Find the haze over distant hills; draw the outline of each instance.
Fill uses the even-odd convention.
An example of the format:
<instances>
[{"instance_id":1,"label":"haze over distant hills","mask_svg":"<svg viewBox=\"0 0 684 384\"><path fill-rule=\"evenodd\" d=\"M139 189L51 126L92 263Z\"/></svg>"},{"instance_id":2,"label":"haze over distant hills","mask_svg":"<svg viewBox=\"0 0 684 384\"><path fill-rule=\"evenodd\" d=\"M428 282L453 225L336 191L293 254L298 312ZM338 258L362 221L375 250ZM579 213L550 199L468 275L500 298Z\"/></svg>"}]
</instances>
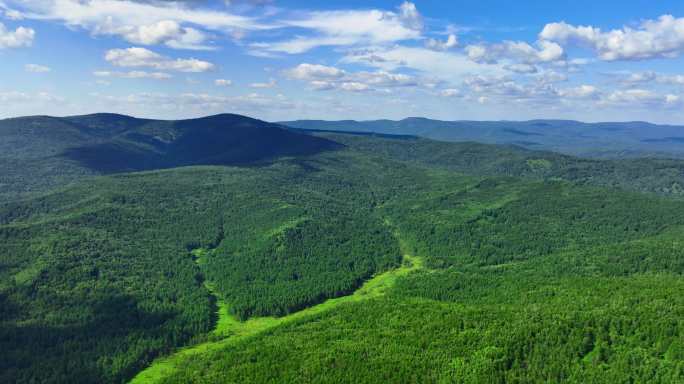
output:
<instances>
[{"instance_id":1,"label":"haze over distant hills","mask_svg":"<svg viewBox=\"0 0 684 384\"><path fill-rule=\"evenodd\" d=\"M372 132L388 134L415 135L437 140L450 141L474 141L493 144L512 144L531 149L547 150L585 157L614 158L653 156L664 157L684 157L684 126L658 125L645 122L614 122L586 123L568 120L495 121L444 121L413 117L397 121L389 120L359 121L350 120L336 121L304 120L281 122L286 126L303 129Z\"/></svg>"},{"instance_id":2,"label":"haze over distant hills","mask_svg":"<svg viewBox=\"0 0 684 384\"><path fill-rule=\"evenodd\" d=\"M281 157L304 157L347 147L431 166L444 167L468 174L477 174L558 178L592 184L618 186L667 194L680 194L684 180L683 165L681 160L630 158L647 153L670 157L682 156L684 152L674 139L681 127L676 127L623 123L588 124L558 121L514 122L443 122L419 118L406 119L398 122L386 120L363 122L302 121L276 124L234 114L225 114L185 120L153 120L115 114L102 113L89 115L64 117L34 116L0 120L0 197L12 199L39 193L89 176L199 165L246 165L267 164ZM568 152L589 153L588 132L604 133L606 142L611 132L617 132L613 150L602 154L620 159L599 161L579 158L541 150L561 146ZM638 143L634 137L649 137L631 149L625 149L628 141ZM431 137L458 142L438 142L423 137ZM644 126L652 127L653 135L644 133ZM532 145L532 140L547 143ZM514 144L502 146L491 142Z\"/></svg>"}]
</instances>

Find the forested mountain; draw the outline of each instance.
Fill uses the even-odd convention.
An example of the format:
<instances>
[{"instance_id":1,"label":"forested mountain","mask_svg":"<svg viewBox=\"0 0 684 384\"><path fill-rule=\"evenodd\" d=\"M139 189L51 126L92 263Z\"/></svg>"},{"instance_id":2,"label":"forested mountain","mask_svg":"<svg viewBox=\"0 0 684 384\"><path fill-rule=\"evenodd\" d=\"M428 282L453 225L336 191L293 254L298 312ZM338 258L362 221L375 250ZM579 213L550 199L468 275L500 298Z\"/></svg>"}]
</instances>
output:
<instances>
[{"instance_id":1,"label":"forested mountain","mask_svg":"<svg viewBox=\"0 0 684 384\"><path fill-rule=\"evenodd\" d=\"M198 119L174 121L149 120L111 114L90 115L59 118L42 116L0 120L0 196L12 197L33 191L41 191L90 175L168 168L189 165L222 165L254 163L282 156L306 155L337 148L335 143L288 130L276 125L242 116L225 114Z\"/></svg>"},{"instance_id":2,"label":"forested mountain","mask_svg":"<svg viewBox=\"0 0 684 384\"><path fill-rule=\"evenodd\" d=\"M437 140L461 142L468 141L496 144L512 144L531 149L548 150L579 156L600 158L669 157L684 158L684 126L657 125L644 122L602 123L588 123L566 120L538 120L517 122L513 121L444 121L421 118L408 118L400 121L385 120L367 121L332 121L306 120L283 122L287 126L304 129L383 133L388 134L414 135Z\"/></svg>"},{"instance_id":3,"label":"forested mountain","mask_svg":"<svg viewBox=\"0 0 684 384\"><path fill-rule=\"evenodd\" d=\"M34 195L88 176L133 171L160 169L191 165L227 165L254 164L285 156L307 155L340 148L346 145L365 151L382 153L394 159L434 166L442 166L468 174L519 176L539 178L555 178L669 194L684 194L684 161L663 159L622 159L618 161L595 161L514 146L501 146L470 142L452 143L423 139L411 135L369 134L336 135L335 132L294 130L242 116L225 114L198 119L174 121L150 120L112 114L97 114L61 118L40 116L0 120L0 198L13 199Z\"/></svg>"},{"instance_id":4,"label":"forested mountain","mask_svg":"<svg viewBox=\"0 0 684 384\"><path fill-rule=\"evenodd\" d=\"M5 194L0 210L0 382L33 383L182 383L289 382L355 383L416 382L424 383L539 382L684 382L684 301L684 248L680 244L684 228L684 162L676 160L597 161L503 145L440 142L417 137L329 132L301 132L231 114L184 121L153 121L115 115L93 115L67 118L38 117L0 121L0 132L15 144L3 159L3 167L16 167L10 160L33 165L12 170L24 178L3 178L5 191L20 191L23 182L30 193ZM74 172L41 185L42 172L61 172L68 168Z\"/></svg>"}]
</instances>

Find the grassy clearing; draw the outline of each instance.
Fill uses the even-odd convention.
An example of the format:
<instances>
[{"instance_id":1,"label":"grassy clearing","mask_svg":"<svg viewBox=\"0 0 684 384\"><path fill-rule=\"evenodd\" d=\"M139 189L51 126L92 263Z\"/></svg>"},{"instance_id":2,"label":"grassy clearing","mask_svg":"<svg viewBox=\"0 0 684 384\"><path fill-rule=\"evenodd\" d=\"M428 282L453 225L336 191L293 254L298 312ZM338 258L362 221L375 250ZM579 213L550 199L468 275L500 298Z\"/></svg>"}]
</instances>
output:
<instances>
[{"instance_id":1,"label":"grassy clearing","mask_svg":"<svg viewBox=\"0 0 684 384\"><path fill-rule=\"evenodd\" d=\"M217 298L218 314L217 324L212 334L217 339L181 349L169 356L157 359L147 368L134 377L130 384L142 384L159 383L165 378L173 375L184 362L202 354L218 351L240 342L248 338L282 325L296 321L328 311L342 304L361 301L381 296L394 285L397 279L419 269L423 268L424 263L421 257L410 254L406 245L397 235L403 255L403 261L400 267L377 275L370 279L360 288L351 295L327 300L320 304L283 317L264 317L252 318L244 322L239 321L229 314L227 304L216 295L210 282L205 282L207 289ZM197 263L201 265L208 250L195 250L193 254Z\"/></svg>"}]
</instances>

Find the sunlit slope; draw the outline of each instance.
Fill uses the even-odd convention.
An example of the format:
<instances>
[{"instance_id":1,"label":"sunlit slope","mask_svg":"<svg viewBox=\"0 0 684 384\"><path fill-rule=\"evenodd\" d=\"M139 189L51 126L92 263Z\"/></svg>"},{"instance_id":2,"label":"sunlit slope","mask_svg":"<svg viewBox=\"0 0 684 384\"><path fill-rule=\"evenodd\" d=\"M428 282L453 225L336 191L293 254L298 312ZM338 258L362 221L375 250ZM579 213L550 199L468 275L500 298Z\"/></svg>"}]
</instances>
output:
<instances>
[{"instance_id":1,"label":"sunlit slope","mask_svg":"<svg viewBox=\"0 0 684 384\"><path fill-rule=\"evenodd\" d=\"M309 320L288 324L177 364L173 375L166 376L163 383L301 383L360 383L415 382L420 383L543 382L600 383L633 382L674 383L684 379L684 329L679 319L684 315L684 304L679 293L683 287L684 255L681 238L684 233L681 203L560 183L522 183L512 179L455 181L442 174L433 174L429 189L422 185L411 190L410 197L400 197L377 208L399 227L405 249L423 256L425 267L397 280L381 297L334 308Z\"/></svg>"},{"instance_id":2,"label":"sunlit slope","mask_svg":"<svg viewBox=\"0 0 684 384\"><path fill-rule=\"evenodd\" d=\"M681 332L677 297L683 258L679 244L684 208L682 201L627 191L641 190L671 196L676 190L678 163L645 162L632 168L613 162L592 161L516 148L476 144L441 143L428 140L317 133L314 139L334 142L333 149L309 154L287 155L235 165L198 165L87 178L78 183L24 201L4 202L0 207L0 345L0 382L126 382L160 361L174 361L172 374L154 377L181 382L193 378L257 383L272 376L287 381L299 376L315 381L448 380L451 371L474 382L520 378L524 381L555 381L562 376L587 381L603 372L627 371L635 382L678 377ZM405 254L421 255L426 271L398 275ZM378 276L391 277L392 284L380 284L383 296L350 304L367 287L374 287ZM218 345L219 355L198 353L176 361L177 351L202 351L202 346ZM638 358L648 358L647 370L638 372L621 366ZM125 129L111 115L101 128L113 133ZM214 249L197 264L190 253L199 248ZM298 329L326 325L307 339ZM394 375L397 364L413 354L414 360ZM230 339L231 330L249 331L249 337ZM595 364L598 370L582 372L577 362ZM290 340L271 338L292 331ZM341 322L325 320L345 315ZM271 353L285 350L291 357ZM350 367L343 376L337 368ZM380 374L368 379L370 370Z\"/></svg>"}]
</instances>

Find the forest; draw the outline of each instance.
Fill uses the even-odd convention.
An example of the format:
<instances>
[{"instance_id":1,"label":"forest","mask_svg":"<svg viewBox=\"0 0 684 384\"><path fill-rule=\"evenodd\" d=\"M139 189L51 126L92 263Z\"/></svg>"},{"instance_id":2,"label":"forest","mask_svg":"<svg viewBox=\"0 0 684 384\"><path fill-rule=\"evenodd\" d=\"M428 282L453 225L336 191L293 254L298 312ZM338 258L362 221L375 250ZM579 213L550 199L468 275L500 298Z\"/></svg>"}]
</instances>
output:
<instances>
[{"instance_id":1,"label":"forest","mask_svg":"<svg viewBox=\"0 0 684 384\"><path fill-rule=\"evenodd\" d=\"M656 159L637 161L590 160L505 146L440 142L413 138L321 132L291 135L277 126L259 126L265 136L271 128L290 140L306 140L293 151L275 146L253 158L205 157L192 140L179 143L195 149L195 158L165 163L175 144L165 147L159 168L146 163L124 172L106 172L87 161L61 157L73 167L63 182L53 178L40 193L24 194L18 186L9 187L0 208L0 383L125 383L175 355L173 370L148 382L188 383L303 382L464 382L594 382L619 383L684 381L683 255L684 202L681 198L684 161ZM140 134L184 131L184 125L124 121L72 119L68 126L85 136L80 147L96 145L85 125L109 126L115 143L148 151L147 144L131 139L129 128ZM273 325L242 338L238 331L216 335L223 302L235 324L247 327L260 321ZM184 359L182 349L232 338L236 341ZM42 167L40 172L23 174L39 187ZM196 249L210 250L197 262ZM18 150L13 161L29 159ZM333 301L353 295L359 300ZM371 285L384 277L381 289Z\"/></svg>"}]
</instances>

